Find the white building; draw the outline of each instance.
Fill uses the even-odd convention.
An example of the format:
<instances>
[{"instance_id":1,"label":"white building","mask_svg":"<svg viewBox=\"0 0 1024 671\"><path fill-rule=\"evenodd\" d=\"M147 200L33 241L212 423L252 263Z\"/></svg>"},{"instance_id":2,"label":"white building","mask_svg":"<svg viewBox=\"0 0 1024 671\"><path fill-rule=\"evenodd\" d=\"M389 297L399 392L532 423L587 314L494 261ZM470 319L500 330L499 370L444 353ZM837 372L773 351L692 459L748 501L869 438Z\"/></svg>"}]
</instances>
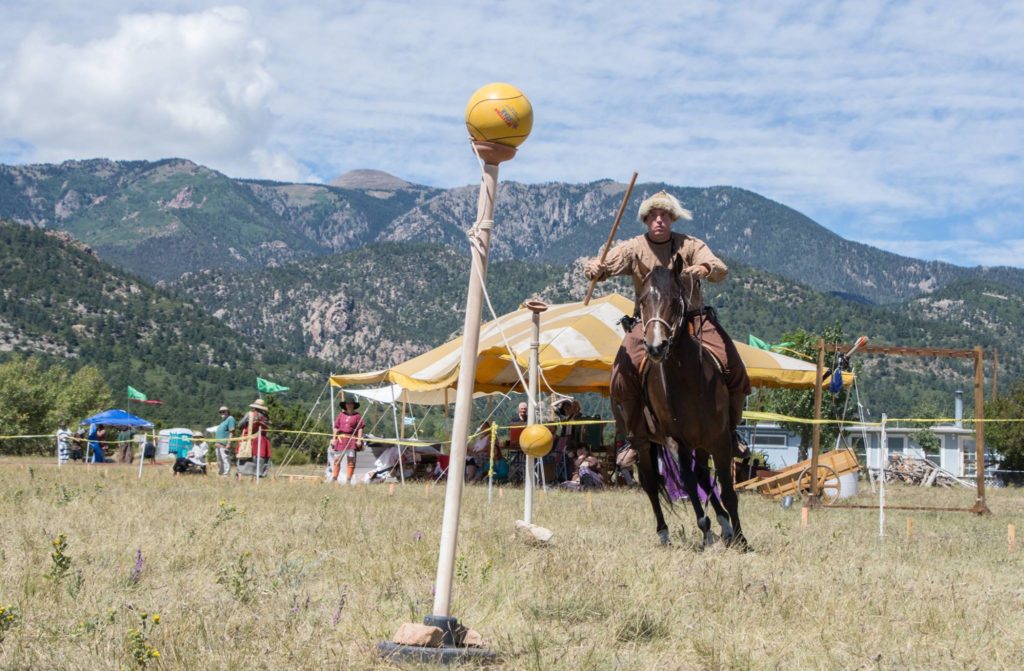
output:
<instances>
[{"instance_id":1,"label":"white building","mask_svg":"<svg viewBox=\"0 0 1024 671\"><path fill-rule=\"evenodd\" d=\"M766 466L773 470L779 470L791 466L800 461L799 453L801 441L799 436L788 432L776 423L758 423L754 425L742 425L738 427L738 431L752 450L761 452L766 455Z\"/></svg>"},{"instance_id":2,"label":"white building","mask_svg":"<svg viewBox=\"0 0 1024 671\"><path fill-rule=\"evenodd\" d=\"M898 454L914 458L926 458L936 463L943 469L957 477L972 477L975 473L976 444L973 430L954 425L942 425L927 427L886 425L886 447L889 455ZM865 454L867 468L874 470L879 468L881 457L881 426L858 425L843 428L849 443L858 454ZM938 453L927 453L917 440L925 431L934 434L939 440Z\"/></svg>"}]
</instances>

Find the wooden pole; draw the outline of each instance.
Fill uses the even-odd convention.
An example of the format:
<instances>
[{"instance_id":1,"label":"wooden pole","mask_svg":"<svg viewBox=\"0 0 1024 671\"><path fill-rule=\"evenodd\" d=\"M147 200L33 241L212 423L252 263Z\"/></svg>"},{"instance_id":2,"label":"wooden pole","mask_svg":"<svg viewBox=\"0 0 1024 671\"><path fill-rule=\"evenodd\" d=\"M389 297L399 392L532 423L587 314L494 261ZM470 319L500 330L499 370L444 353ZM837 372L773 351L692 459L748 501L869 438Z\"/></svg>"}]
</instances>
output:
<instances>
[{"instance_id":1,"label":"wooden pole","mask_svg":"<svg viewBox=\"0 0 1024 671\"><path fill-rule=\"evenodd\" d=\"M985 466L984 459L985 447L984 424L984 381L983 370L984 360L983 349L977 345L974 349L975 355L975 431L976 453L976 476L977 498L974 508L974 512L981 514L989 513L985 495Z\"/></svg>"},{"instance_id":2,"label":"wooden pole","mask_svg":"<svg viewBox=\"0 0 1024 671\"><path fill-rule=\"evenodd\" d=\"M818 492L818 466L820 450L820 440L821 428L819 422L821 418L821 410L823 390L822 378L824 374L824 366L825 344L824 339L819 339L817 346L818 351L814 395L814 418L815 422L812 428L812 452L810 469L811 479L811 494L810 498L812 505L817 504Z\"/></svg>"},{"instance_id":3,"label":"wooden pole","mask_svg":"<svg viewBox=\"0 0 1024 671\"><path fill-rule=\"evenodd\" d=\"M638 172L634 171L621 203L614 223L605 245L599 258L599 262L603 264L607 254L612 244L619 225L632 190L638 176ZM591 280L583 302L584 306L588 305L597 282L597 277Z\"/></svg>"},{"instance_id":4,"label":"wooden pole","mask_svg":"<svg viewBox=\"0 0 1024 671\"><path fill-rule=\"evenodd\" d=\"M1009 523L1008 528L1008 552L1015 552L1016 542L1016 532L1015 525Z\"/></svg>"},{"instance_id":5,"label":"wooden pole","mask_svg":"<svg viewBox=\"0 0 1024 671\"><path fill-rule=\"evenodd\" d=\"M434 590L433 617L450 617L451 596L467 447L477 366L483 282L486 276L499 169L499 163L515 156L515 149L478 141L473 147L484 163L477 212L477 219L471 231L471 266L464 319L463 342L456 396L456 405L452 424L451 447L437 569Z\"/></svg>"}]
</instances>

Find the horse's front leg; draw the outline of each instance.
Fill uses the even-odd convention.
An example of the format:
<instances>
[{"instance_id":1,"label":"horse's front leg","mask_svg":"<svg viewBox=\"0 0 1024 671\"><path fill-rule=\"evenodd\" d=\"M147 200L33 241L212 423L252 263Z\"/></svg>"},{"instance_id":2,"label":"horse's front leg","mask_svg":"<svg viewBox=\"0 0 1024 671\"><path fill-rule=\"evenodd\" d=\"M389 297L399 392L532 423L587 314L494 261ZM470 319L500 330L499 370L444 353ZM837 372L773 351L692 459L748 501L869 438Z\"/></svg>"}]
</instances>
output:
<instances>
[{"instance_id":1,"label":"horse's front leg","mask_svg":"<svg viewBox=\"0 0 1024 671\"><path fill-rule=\"evenodd\" d=\"M668 527L664 517L659 496L661 479L658 470L653 447L648 439L634 436L631 443L637 454L637 466L640 483L648 497L656 519L656 529L661 545L669 545Z\"/></svg>"},{"instance_id":2,"label":"horse's front leg","mask_svg":"<svg viewBox=\"0 0 1024 671\"><path fill-rule=\"evenodd\" d=\"M714 455L714 461L722 494L722 501L732 522L733 534L732 538L726 540L726 545L730 547L736 547L744 551L752 550L742 532L738 510L738 497L734 487L731 467L732 463L731 453Z\"/></svg>"}]
</instances>

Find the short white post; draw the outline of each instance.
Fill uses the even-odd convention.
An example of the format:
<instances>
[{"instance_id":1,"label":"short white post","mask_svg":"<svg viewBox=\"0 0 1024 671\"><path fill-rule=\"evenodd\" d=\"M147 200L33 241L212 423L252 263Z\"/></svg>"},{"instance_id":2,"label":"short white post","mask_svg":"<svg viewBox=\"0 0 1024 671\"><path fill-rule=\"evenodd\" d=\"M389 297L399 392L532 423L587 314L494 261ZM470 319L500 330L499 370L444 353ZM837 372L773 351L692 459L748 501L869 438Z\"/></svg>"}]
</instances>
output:
<instances>
[{"instance_id":1,"label":"short white post","mask_svg":"<svg viewBox=\"0 0 1024 671\"><path fill-rule=\"evenodd\" d=\"M888 461L887 438L886 425L887 419L887 415L883 412L881 421L880 444L879 483L879 535L880 539L884 538L885 510L885 469Z\"/></svg>"}]
</instances>

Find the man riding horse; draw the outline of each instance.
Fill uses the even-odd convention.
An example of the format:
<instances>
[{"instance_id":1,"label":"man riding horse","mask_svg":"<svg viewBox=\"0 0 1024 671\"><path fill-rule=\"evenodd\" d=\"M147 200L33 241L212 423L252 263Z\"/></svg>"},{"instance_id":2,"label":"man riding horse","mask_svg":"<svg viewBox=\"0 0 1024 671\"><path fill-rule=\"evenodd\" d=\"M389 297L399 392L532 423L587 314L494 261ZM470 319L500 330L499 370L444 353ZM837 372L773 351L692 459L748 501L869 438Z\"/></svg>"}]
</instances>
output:
<instances>
[{"instance_id":1,"label":"man riding horse","mask_svg":"<svg viewBox=\"0 0 1024 671\"><path fill-rule=\"evenodd\" d=\"M587 261L584 270L587 278L601 280L614 276L628 275L632 277L636 294L633 319L626 323L627 331L612 368L611 387L612 403L618 405L616 416L629 418L629 426L619 427L638 452L648 450L652 436L644 419L641 367L646 354L643 327L637 319L643 282L654 267L672 268L674 259L679 256L676 266L693 281L684 284L693 288L686 298L689 312L685 315L692 334L719 361L730 398L730 426L733 432L741 419L746 396L750 393L750 382L743 362L731 339L719 323L713 308L704 306L699 279L718 282L726 278L729 269L700 239L672 231L672 225L677 219L692 220L692 215L669 193L661 191L641 202L638 219L647 227L647 232L625 241L609 251L603 263L597 258Z\"/></svg>"}]
</instances>

